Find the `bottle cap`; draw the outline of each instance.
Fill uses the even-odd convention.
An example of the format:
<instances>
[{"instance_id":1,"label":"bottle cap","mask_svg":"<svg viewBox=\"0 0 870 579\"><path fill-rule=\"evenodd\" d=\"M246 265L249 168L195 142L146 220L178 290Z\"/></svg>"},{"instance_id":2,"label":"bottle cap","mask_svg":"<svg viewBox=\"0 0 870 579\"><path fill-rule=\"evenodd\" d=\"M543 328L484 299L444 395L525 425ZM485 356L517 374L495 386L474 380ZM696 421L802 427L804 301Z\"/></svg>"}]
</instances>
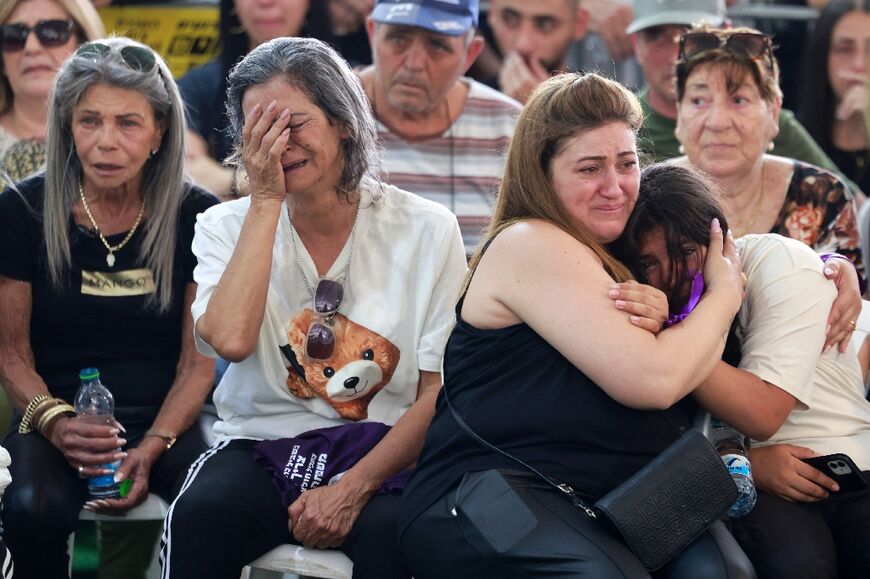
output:
<instances>
[{"instance_id":1,"label":"bottle cap","mask_svg":"<svg viewBox=\"0 0 870 579\"><path fill-rule=\"evenodd\" d=\"M122 499L128 495L133 483L132 479L125 479L119 483L119 494Z\"/></svg>"},{"instance_id":2,"label":"bottle cap","mask_svg":"<svg viewBox=\"0 0 870 579\"><path fill-rule=\"evenodd\" d=\"M100 376L99 370L95 368L85 368L80 371L79 376L80 380L93 380L99 378Z\"/></svg>"}]
</instances>

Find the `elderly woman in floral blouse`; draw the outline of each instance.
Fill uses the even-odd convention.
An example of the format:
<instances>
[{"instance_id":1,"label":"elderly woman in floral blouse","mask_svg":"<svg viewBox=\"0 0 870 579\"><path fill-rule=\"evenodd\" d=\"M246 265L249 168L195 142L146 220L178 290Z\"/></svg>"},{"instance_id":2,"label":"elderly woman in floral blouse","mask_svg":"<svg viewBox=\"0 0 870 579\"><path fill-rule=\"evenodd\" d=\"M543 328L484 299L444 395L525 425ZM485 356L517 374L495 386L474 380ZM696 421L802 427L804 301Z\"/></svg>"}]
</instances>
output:
<instances>
[{"instance_id":1,"label":"elderly woman in floral blouse","mask_svg":"<svg viewBox=\"0 0 870 579\"><path fill-rule=\"evenodd\" d=\"M863 276L863 262L859 242L856 205L852 193L838 178L822 169L796 160L768 154L777 133L782 96L778 83L779 73L769 37L749 28L717 29L698 27L682 36L676 72L678 111L676 134L686 155L676 161L700 168L722 187L729 222L735 237L753 233L775 233L801 240L819 252L836 252L849 258Z\"/></svg>"}]
</instances>

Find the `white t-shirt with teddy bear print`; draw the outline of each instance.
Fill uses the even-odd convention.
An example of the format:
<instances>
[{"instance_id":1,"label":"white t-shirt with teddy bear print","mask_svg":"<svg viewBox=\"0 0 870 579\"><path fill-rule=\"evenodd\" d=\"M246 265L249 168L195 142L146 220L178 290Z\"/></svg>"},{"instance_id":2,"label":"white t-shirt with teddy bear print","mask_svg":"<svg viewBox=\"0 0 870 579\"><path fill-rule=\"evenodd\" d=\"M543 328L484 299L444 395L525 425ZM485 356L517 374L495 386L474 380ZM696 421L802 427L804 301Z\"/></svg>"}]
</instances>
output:
<instances>
[{"instance_id":1,"label":"white t-shirt with teddy bear print","mask_svg":"<svg viewBox=\"0 0 870 579\"><path fill-rule=\"evenodd\" d=\"M366 419L393 425L416 399L420 370L440 372L443 352L454 321L454 307L466 268L465 254L456 218L445 207L385 184L380 197L372 195L381 186L366 178L360 185L362 196L352 243L350 238L326 277L340 281L350 256L350 268L341 306L331 328L336 337L334 354L326 360L313 360L305 356L305 338L312 320L312 300L297 263L286 206L282 212L276 233L265 317L254 353L242 362L231 364L215 392L214 401L221 419L214 427L219 438L275 439L295 436L307 431ZM249 206L249 199L245 198L213 207L199 216L192 248L199 262L193 274L198 287L192 310L195 323L206 310L208 302L231 256ZM314 263L301 241L296 237L299 260L312 290L318 279ZM217 356L213 349L197 335L197 347L204 355Z\"/></svg>"}]
</instances>

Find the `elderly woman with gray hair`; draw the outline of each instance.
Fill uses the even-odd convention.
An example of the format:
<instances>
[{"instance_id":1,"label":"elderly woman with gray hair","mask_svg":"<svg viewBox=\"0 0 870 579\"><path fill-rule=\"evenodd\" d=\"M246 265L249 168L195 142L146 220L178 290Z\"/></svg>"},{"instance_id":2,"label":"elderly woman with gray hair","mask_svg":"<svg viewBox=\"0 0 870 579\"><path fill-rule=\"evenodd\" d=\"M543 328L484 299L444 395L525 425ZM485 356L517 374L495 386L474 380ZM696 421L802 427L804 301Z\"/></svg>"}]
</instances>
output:
<instances>
[{"instance_id":1,"label":"elderly woman with gray hair","mask_svg":"<svg viewBox=\"0 0 870 579\"><path fill-rule=\"evenodd\" d=\"M170 500L176 482L205 447L200 431L190 428L213 382L214 364L195 350L189 309L195 294L191 245L195 217L218 200L183 180L184 116L178 92L167 66L150 48L123 38L83 44L60 69L49 111L46 171L0 193L0 346L0 377L19 415L4 443L13 457L12 482L4 498L5 538L14 556L17 577L68 577L67 536L77 527L80 508L119 514L145 500L150 489ZM115 424L95 424L75 415L72 406L80 368L96 366L115 398ZM128 495L116 499L88 500L87 478L114 474L105 466L119 461L114 481L131 480Z\"/></svg>"},{"instance_id":2,"label":"elderly woman with gray hair","mask_svg":"<svg viewBox=\"0 0 870 579\"><path fill-rule=\"evenodd\" d=\"M164 530L163 577L237 578L243 566L280 544L290 542L316 548L340 547L354 562L354 577L407 577L398 547L396 522L401 497L390 493L392 476L415 462L440 389L440 363L453 318L453 308L466 265L456 217L440 206L377 180L376 127L367 99L356 76L338 54L321 41L305 38L279 38L256 47L232 70L228 82L228 114L235 139L237 162L245 168L250 196L213 207L198 221L193 247L198 262L195 277L199 289L192 308L199 351L232 361L213 398L221 419L214 427L220 441L194 464L167 518ZM313 455L294 446L279 459L268 441L316 436L328 448ZM301 494L286 492L296 479L303 481Z\"/></svg>"}]
</instances>

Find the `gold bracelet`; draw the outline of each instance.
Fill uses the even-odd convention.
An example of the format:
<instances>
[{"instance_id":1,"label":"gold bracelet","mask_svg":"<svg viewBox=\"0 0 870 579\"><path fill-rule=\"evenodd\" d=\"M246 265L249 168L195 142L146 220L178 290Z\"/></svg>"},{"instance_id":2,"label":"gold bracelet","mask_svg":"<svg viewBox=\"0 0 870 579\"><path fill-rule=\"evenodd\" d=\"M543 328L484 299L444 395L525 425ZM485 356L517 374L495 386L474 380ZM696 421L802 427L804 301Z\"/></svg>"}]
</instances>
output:
<instances>
[{"instance_id":1,"label":"gold bracelet","mask_svg":"<svg viewBox=\"0 0 870 579\"><path fill-rule=\"evenodd\" d=\"M166 431L162 431L150 429L143 435L143 439L149 437L156 437L160 438L164 440L166 444L166 450L169 450L175 443L177 439L176 435L170 432Z\"/></svg>"},{"instance_id":2,"label":"gold bracelet","mask_svg":"<svg viewBox=\"0 0 870 579\"><path fill-rule=\"evenodd\" d=\"M39 403L32 414L30 421L31 430L33 430L39 422L42 415L46 413L50 409L65 402L61 399L52 397Z\"/></svg>"},{"instance_id":3,"label":"gold bracelet","mask_svg":"<svg viewBox=\"0 0 870 579\"><path fill-rule=\"evenodd\" d=\"M41 417L37 425L37 430L44 436L46 436L46 432L49 426L58 418L62 415L75 415L75 411L73 407L63 402L46 411Z\"/></svg>"},{"instance_id":4,"label":"gold bracelet","mask_svg":"<svg viewBox=\"0 0 870 579\"><path fill-rule=\"evenodd\" d=\"M28 403L18 428L19 434L29 434L33 429L31 423L33 415L37 408L46 402L51 400L51 396L47 394L38 394Z\"/></svg>"}]
</instances>

